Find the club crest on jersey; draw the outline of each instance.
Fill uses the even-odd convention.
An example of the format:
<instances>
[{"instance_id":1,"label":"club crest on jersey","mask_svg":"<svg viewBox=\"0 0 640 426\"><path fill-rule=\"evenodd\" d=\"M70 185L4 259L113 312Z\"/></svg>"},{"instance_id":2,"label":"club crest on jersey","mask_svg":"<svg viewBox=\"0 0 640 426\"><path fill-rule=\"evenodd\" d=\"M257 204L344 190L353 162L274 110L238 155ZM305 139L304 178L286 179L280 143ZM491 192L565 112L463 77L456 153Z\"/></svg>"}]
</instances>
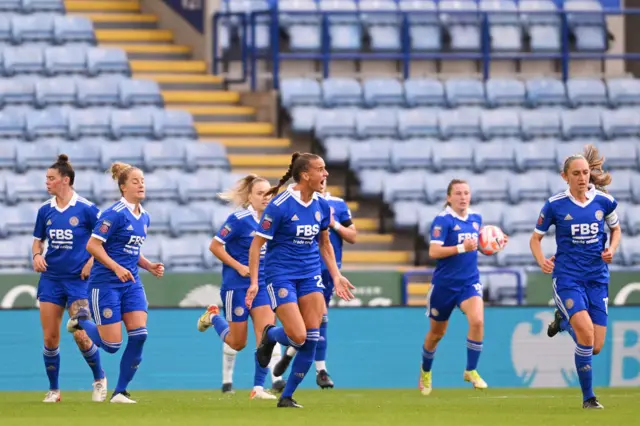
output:
<instances>
[{"instance_id":1,"label":"club crest on jersey","mask_svg":"<svg viewBox=\"0 0 640 426\"><path fill-rule=\"evenodd\" d=\"M143 227L145 234L147 233L147 228L148 230L146 223Z\"/></svg>"},{"instance_id":2,"label":"club crest on jersey","mask_svg":"<svg viewBox=\"0 0 640 426\"><path fill-rule=\"evenodd\" d=\"M432 232L433 237L436 238L440 237L441 233L441 227L439 226L435 226Z\"/></svg>"},{"instance_id":3,"label":"club crest on jersey","mask_svg":"<svg viewBox=\"0 0 640 426\"><path fill-rule=\"evenodd\" d=\"M437 317L439 315L439 311L435 308L432 308L431 310L431 314L435 317Z\"/></svg>"},{"instance_id":4,"label":"club crest on jersey","mask_svg":"<svg viewBox=\"0 0 640 426\"><path fill-rule=\"evenodd\" d=\"M105 219L106 220L103 220L99 230L102 233L107 233L110 228L112 224L111 222Z\"/></svg>"},{"instance_id":5,"label":"club crest on jersey","mask_svg":"<svg viewBox=\"0 0 640 426\"><path fill-rule=\"evenodd\" d=\"M288 290L285 288L280 288L278 291L278 296L279 298L283 298L287 297L288 293Z\"/></svg>"},{"instance_id":6,"label":"club crest on jersey","mask_svg":"<svg viewBox=\"0 0 640 426\"><path fill-rule=\"evenodd\" d=\"M599 210L598 209L595 213L595 216L598 221L602 220L604 216L604 215L603 211Z\"/></svg>"},{"instance_id":7,"label":"club crest on jersey","mask_svg":"<svg viewBox=\"0 0 640 426\"><path fill-rule=\"evenodd\" d=\"M231 231L231 227L228 225L224 225L224 227L220 230L220 234L224 239L224 237L228 236Z\"/></svg>"},{"instance_id":8,"label":"club crest on jersey","mask_svg":"<svg viewBox=\"0 0 640 426\"><path fill-rule=\"evenodd\" d=\"M271 228L272 224L272 219L270 216L266 215L264 215L264 217L262 221L261 226L264 230L268 230Z\"/></svg>"},{"instance_id":9,"label":"club crest on jersey","mask_svg":"<svg viewBox=\"0 0 640 426\"><path fill-rule=\"evenodd\" d=\"M108 319L112 317L113 313L111 309L109 308L105 308L102 313L104 318Z\"/></svg>"},{"instance_id":10,"label":"club crest on jersey","mask_svg":"<svg viewBox=\"0 0 640 426\"><path fill-rule=\"evenodd\" d=\"M76 216L72 216L69 220L69 223L70 225L75 227L76 226L79 224L79 220Z\"/></svg>"},{"instance_id":11,"label":"club crest on jersey","mask_svg":"<svg viewBox=\"0 0 640 426\"><path fill-rule=\"evenodd\" d=\"M237 316L242 316L244 313L244 308L241 306L237 306L234 310L234 314Z\"/></svg>"},{"instance_id":12,"label":"club crest on jersey","mask_svg":"<svg viewBox=\"0 0 640 426\"><path fill-rule=\"evenodd\" d=\"M473 222L472 226L473 226L475 230L479 230L479 224L477 222Z\"/></svg>"},{"instance_id":13,"label":"club crest on jersey","mask_svg":"<svg viewBox=\"0 0 640 426\"><path fill-rule=\"evenodd\" d=\"M317 210L315 214L315 218L317 221L321 221L321 213L318 211Z\"/></svg>"},{"instance_id":14,"label":"club crest on jersey","mask_svg":"<svg viewBox=\"0 0 640 426\"><path fill-rule=\"evenodd\" d=\"M565 305L567 309L572 309L574 305L574 303L573 299L570 298L565 301Z\"/></svg>"}]
</instances>

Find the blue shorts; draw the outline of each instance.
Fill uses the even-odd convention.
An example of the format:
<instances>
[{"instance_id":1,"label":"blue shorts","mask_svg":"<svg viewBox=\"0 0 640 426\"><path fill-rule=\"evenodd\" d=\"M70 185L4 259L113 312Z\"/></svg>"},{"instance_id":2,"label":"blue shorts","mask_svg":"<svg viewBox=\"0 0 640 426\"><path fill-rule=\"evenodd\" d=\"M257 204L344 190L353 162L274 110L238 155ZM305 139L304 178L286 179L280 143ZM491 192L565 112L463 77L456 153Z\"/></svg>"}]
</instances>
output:
<instances>
[{"instance_id":1,"label":"blue shorts","mask_svg":"<svg viewBox=\"0 0 640 426\"><path fill-rule=\"evenodd\" d=\"M453 310L456 306L460 307L463 302L471 297L478 296L482 298L483 294L482 289L482 284L478 283L470 283L466 285L452 289L445 285L436 285L432 284L427 295L427 312L428 316L436 321L448 321Z\"/></svg>"},{"instance_id":2,"label":"blue shorts","mask_svg":"<svg viewBox=\"0 0 640 426\"><path fill-rule=\"evenodd\" d=\"M580 311L586 310L594 324L607 327L608 311L608 283L596 281L584 280L578 280L567 277L558 277L553 279L554 299L557 307L565 319L569 320L574 314Z\"/></svg>"},{"instance_id":3,"label":"blue shorts","mask_svg":"<svg viewBox=\"0 0 640 426\"><path fill-rule=\"evenodd\" d=\"M244 322L248 321L249 311L246 307L245 300L247 289L231 289L229 290L221 290L220 295L223 302L223 309L225 316L226 322ZM267 291L266 286L260 286L252 305L252 309L255 308L266 305L271 306L272 302Z\"/></svg>"},{"instance_id":4,"label":"blue shorts","mask_svg":"<svg viewBox=\"0 0 640 426\"><path fill-rule=\"evenodd\" d=\"M78 300L88 299L88 282L79 278L66 280L49 278L41 275L39 281L37 291L37 298L39 302L49 302L67 308L74 302Z\"/></svg>"},{"instance_id":5,"label":"blue shorts","mask_svg":"<svg viewBox=\"0 0 640 426\"><path fill-rule=\"evenodd\" d=\"M288 303L297 303L299 297L300 297L317 292L324 293L325 287L323 284L322 275L317 275L310 278L291 280L274 281L266 286L269 294L273 295L272 306L274 310L279 306Z\"/></svg>"},{"instance_id":6,"label":"blue shorts","mask_svg":"<svg viewBox=\"0 0 640 426\"><path fill-rule=\"evenodd\" d=\"M322 281L325 287L324 291L323 291L326 304L327 307L329 307L329 304L333 295L334 289L334 283L332 278L328 270L322 270Z\"/></svg>"},{"instance_id":7,"label":"blue shorts","mask_svg":"<svg viewBox=\"0 0 640 426\"><path fill-rule=\"evenodd\" d=\"M91 314L97 326L98 325L105 325L122 322L122 314L138 311L148 312L148 304L144 288L140 282L135 283L137 284L121 287L115 287L103 286L91 288L89 302Z\"/></svg>"}]
</instances>

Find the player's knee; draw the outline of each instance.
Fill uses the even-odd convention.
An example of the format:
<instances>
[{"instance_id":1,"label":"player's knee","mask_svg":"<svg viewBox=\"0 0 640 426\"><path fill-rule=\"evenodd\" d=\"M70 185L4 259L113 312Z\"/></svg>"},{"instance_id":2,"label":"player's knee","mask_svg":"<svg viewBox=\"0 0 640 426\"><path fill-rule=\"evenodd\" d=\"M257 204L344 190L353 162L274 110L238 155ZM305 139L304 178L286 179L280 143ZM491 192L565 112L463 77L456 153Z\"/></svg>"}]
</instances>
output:
<instances>
[{"instance_id":1,"label":"player's knee","mask_svg":"<svg viewBox=\"0 0 640 426\"><path fill-rule=\"evenodd\" d=\"M595 342L593 349L593 355L596 355L600 353L604 345L604 342Z\"/></svg>"},{"instance_id":2,"label":"player's knee","mask_svg":"<svg viewBox=\"0 0 640 426\"><path fill-rule=\"evenodd\" d=\"M229 347L235 351L240 351L245 348L245 347L247 343L246 338L244 340L240 339L234 338L235 336L234 335L230 333L225 340L225 341Z\"/></svg>"},{"instance_id":3,"label":"player's knee","mask_svg":"<svg viewBox=\"0 0 640 426\"><path fill-rule=\"evenodd\" d=\"M102 344L103 342L102 348L107 352L113 354L117 352L120 348L122 344L122 341L118 342L108 342L104 340L103 340Z\"/></svg>"},{"instance_id":4,"label":"player's knee","mask_svg":"<svg viewBox=\"0 0 640 426\"><path fill-rule=\"evenodd\" d=\"M302 346L305 342L307 338L307 334L305 329L301 331L297 331L288 336L291 341L299 346Z\"/></svg>"},{"instance_id":5,"label":"player's knee","mask_svg":"<svg viewBox=\"0 0 640 426\"><path fill-rule=\"evenodd\" d=\"M50 348L57 348L59 344L60 340L60 334L58 333L53 333L44 337L44 343L45 347Z\"/></svg>"},{"instance_id":6,"label":"player's knee","mask_svg":"<svg viewBox=\"0 0 640 426\"><path fill-rule=\"evenodd\" d=\"M484 321L482 317L469 317L469 326L471 329L478 330L482 330L484 326Z\"/></svg>"}]
</instances>

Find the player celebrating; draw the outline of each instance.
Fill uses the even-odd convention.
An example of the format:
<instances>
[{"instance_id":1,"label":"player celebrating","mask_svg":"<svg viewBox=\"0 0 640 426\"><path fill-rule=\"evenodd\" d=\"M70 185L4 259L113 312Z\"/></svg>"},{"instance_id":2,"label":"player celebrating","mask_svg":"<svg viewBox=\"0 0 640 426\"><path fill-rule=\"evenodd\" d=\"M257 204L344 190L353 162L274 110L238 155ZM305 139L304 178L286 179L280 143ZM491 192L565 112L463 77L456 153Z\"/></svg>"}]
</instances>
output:
<instances>
[{"instance_id":1,"label":"player celebrating","mask_svg":"<svg viewBox=\"0 0 640 426\"><path fill-rule=\"evenodd\" d=\"M267 195L270 189L269 183L266 179L250 174L239 181L235 188L219 196L244 209L232 213L212 241L210 247L211 252L223 262L223 276L221 294L224 305L224 318L220 313L217 305L211 305L198 321L198 330L204 333L212 324L223 342L235 352L243 349L247 342L247 319L251 315L258 344L264 327L275 322L275 315L271 308L271 303L264 280L264 260L265 245L261 253L260 269L258 278L259 289L250 310L245 309L245 300L246 292L250 285L248 261L249 257L249 247L258 228L260 216L272 197ZM268 369L259 366L256 356L255 366L254 387L250 395L250 399L277 399L274 395L264 390L264 384ZM223 382L223 391L231 391L231 380L229 376ZM276 378L272 381L274 388L282 390L285 384ZM229 350L225 348L223 362L229 364L227 357ZM279 346L273 352L279 354L281 350ZM224 366L223 373L228 372L228 366ZM230 363L232 372L234 363Z\"/></svg>"},{"instance_id":2,"label":"player celebrating","mask_svg":"<svg viewBox=\"0 0 640 426\"><path fill-rule=\"evenodd\" d=\"M606 333L609 271L607 264L611 263L621 239L621 229L616 212L617 202L613 197L605 192L605 188L611 181L611 176L601 170L604 160L593 145L587 145L583 154L570 156L564 161L562 176L569 186L567 190L549 198L543 207L530 242L531 251L542 271L552 275L555 302L561 315L550 327L551 331L558 329L568 331L576 343L575 363L583 396L583 409L603 409L595 395L592 386L592 355L599 353L603 346ZM541 240L552 224L556 227L557 253L549 259L545 259L541 246ZM610 245L606 247L607 238L605 222L611 231Z\"/></svg>"},{"instance_id":3,"label":"player celebrating","mask_svg":"<svg viewBox=\"0 0 640 426\"><path fill-rule=\"evenodd\" d=\"M67 328L71 333L78 329L83 329L99 347L110 353L118 352L122 342L122 320L128 332L128 342L121 360L119 380L110 401L114 403L134 403L126 389L133 378L142 360L143 347L147 337L147 311L148 305L142 283L138 274L138 267L145 269L158 278L164 274L164 264L151 262L142 255L140 250L146 238L150 221L148 213L143 209L140 203L146 197L143 172L137 168L117 161L111 165L112 178L117 181L122 196L121 200L103 212L97 223L86 248L96 259L91 272L89 283L91 291L90 308L96 322L92 322L89 310L82 308L68 321Z\"/></svg>"},{"instance_id":4,"label":"player celebrating","mask_svg":"<svg viewBox=\"0 0 640 426\"><path fill-rule=\"evenodd\" d=\"M40 316L44 338L44 362L50 386L43 402L50 403L62 400L58 382L60 362L59 344L60 340L60 328L65 307L71 316L75 315L79 309L88 307L86 279L89 275L94 259L86 252L85 247L99 215L99 209L92 203L77 194L73 189L76 174L67 155L61 153L55 163L49 167L46 176L46 185L48 193L54 196L39 207L34 229L34 240L32 248L34 271L41 273L37 294L39 302ZM83 331L75 331L74 338L94 376L92 400L100 403L106 399L107 382L101 363L98 349ZM44 243L48 240L48 251L44 254Z\"/></svg>"},{"instance_id":5,"label":"player celebrating","mask_svg":"<svg viewBox=\"0 0 640 426\"><path fill-rule=\"evenodd\" d=\"M467 363L463 376L464 380L471 383L475 389L485 389L489 387L476 370L482 349L484 312L483 311L482 286L479 279L478 260L478 234L482 224L481 215L470 210L471 194L470 188L466 181L454 178L447 187L447 200L444 211L435 218L431 226L429 256L438 260L433 275L432 284L427 297L427 313L430 318L430 328L425 338L422 355L422 363L419 387L423 395L429 395L432 390L432 367L437 345L444 336L452 310L458 306L468 319L469 329L467 340Z\"/></svg>"},{"instance_id":6,"label":"player celebrating","mask_svg":"<svg viewBox=\"0 0 640 426\"><path fill-rule=\"evenodd\" d=\"M330 233L330 239L335 255L338 268L342 267L342 253L343 241L355 245L357 233L355 226L352 220L351 212L344 200L333 196L326 192L326 179L322 184L322 194L329 204L331 210ZM324 294L326 307L320 327L320 338L317 345L315 358L316 368L316 383L321 389L333 388L334 384L327 371L326 362L326 357L328 341L327 337L328 317L327 312L331 298L333 294L334 286L330 272L322 258L322 281L325 287ZM286 370L297 351L294 347L288 347L286 352L273 371L276 376L281 376Z\"/></svg>"},{"instance_id":7,"label":"player celebrating","mask_svg":"<svg viewBox=\"0 0 640 426\"><path fill-rule=\"evenodd\" d=\"M318 194L328 174L322 158L313 154L296 152L292 156L292 160L288 170L277 185L269 191L269 195L278 193L279 189L292 177L296 183L274 198L265 209L257 232L250 247L249 264L251 285L247 292L246 305L251 308L259 289L258 275L262 246L267 243L264 265L266 282L272 305L284 327L265 326L257 353L258 363L263 367L268 366L275 343L290 345L298 349L287 384L278 402L278 407L301 408L292 397L295 390L312 364L320 334L319 328L325 307L320 262L322 256L333 279L337 296L349 301L353 296L350 290L353 286L340 274L327 230L332 216L328 202Z\"/></svg>"}]
</instances>

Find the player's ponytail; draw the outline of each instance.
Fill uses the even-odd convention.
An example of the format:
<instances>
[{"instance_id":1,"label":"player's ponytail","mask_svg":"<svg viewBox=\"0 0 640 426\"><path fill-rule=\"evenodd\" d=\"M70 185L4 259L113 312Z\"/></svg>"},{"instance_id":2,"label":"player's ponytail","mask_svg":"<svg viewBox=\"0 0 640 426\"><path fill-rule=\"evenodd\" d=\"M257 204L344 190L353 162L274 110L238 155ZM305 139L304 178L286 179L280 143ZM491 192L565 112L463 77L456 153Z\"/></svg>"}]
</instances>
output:
<instances>
[{"instance_id":1,"label":"player's ponytail","mask_svg":"<svg viewBox=\"0 0 640 426\"><path fill-rule=\"evenodd\" d=\"M278 193L281 187L289 181L293 175L294 165L301 155L301 152L294 152L292 155L291 162L286 173L282 177L279 181L278 184L270 188L266 195L274 196Z\"/></svg>"},{"instance_id":2,"label":"player's ponytail","mask_svg":"<svg viewBox=\"0 0 640 426\"><path fill-rule=\"evenodd\" d=\"M129 164L121 162L113 162L109 170L111 174L113 180L117 182L120 191L122 194L122 186L125 185L127 180L130 173L137 168Z\"/></svg>"},{"instance_id":3,"label":"player's ponytail","mask_svg":"<svg viewBox=\"0 0 640 426\"><path fill-rule=\"evenodd\" d=\"M225 201L232 203L235 207L242 207L246 208L249 204L249 197L255 184L262 181L269 182L265 179L255 174L250 174L236 182L234 187L224 192L218 194L218 197Z\"/></svg>"},{"instance_id":4,"label":"player's ponytail","mask_svg":"<svg viewBox=\"0 0 640 426\"><path fill-rule=\"evenodd\" d=\"M65 154L60 154L58 157L56 162L49 167L51 169L57 170L61 177L69 177L69 185L73 186L75 178L75 172L70 162L69 161L69 157Z\"/></svg>"},{"instance_id":5,"label":"player's ponytail","mask_svg":"<svg viewBox=\"0 0 640 426\"><path fill-rule=\"evenodd\" d=\"M602 168L605 158L599 155L599 151L593 144L585 145L585 147L583 155L589 165L590 173L590 181L595 187L597 189L603 192L607 192L605 187L611 183L612 179L611 175L607 172L604 172Z\"/></svg>"},{"instance_id":6,"label":"player's ponytail","mask_svg":"<svg viewBox=\"0 0 640 426\"><path fill-rule=\"evenodd\" d=\"M447 197L451 195L453 188L456 184L467 184L466 180L460 179L452 179L449 183L447 187ZM449 206L451 206L450 205L449 201L446 201L443 207L445 208Z\"/></svg>"}]
</instances>

